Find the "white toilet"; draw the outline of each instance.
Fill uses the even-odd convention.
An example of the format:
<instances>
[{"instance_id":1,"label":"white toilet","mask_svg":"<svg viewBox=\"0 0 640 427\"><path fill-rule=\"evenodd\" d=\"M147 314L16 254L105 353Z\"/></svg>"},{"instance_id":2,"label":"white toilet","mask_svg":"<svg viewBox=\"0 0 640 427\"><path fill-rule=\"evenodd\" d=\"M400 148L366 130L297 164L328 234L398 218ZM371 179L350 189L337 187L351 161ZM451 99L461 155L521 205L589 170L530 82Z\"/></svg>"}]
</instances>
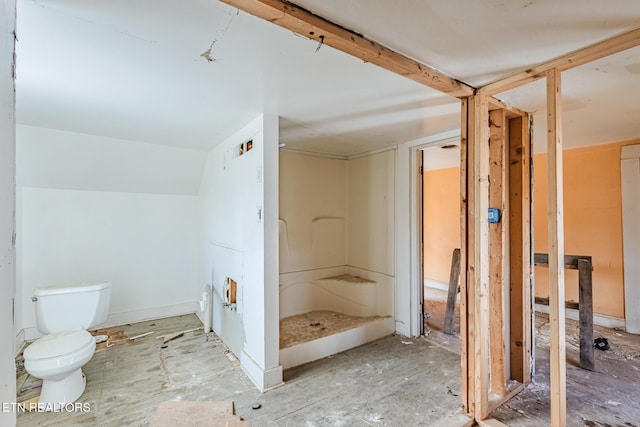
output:
<instances>
[{"instance_id":1,"label":"white toilet","mask_svg":"<svg viewBox=\"0 0 640 427\"><path fill-rule=\"evenodd\" d=\"M86 382L81 367L91 359L96 347L95 339L87 330L104 322L107 318L111 287L111 281L96 283L85 283L76 285L43 287L35 289L33 299L35 303L37 328L41 333L48 334L29 345L24 351L25 369L33 376L43 380L39 403L46 407L57 408L65 404L72 403L81 396L84 391Z\"/></svg>"}]
</instances>

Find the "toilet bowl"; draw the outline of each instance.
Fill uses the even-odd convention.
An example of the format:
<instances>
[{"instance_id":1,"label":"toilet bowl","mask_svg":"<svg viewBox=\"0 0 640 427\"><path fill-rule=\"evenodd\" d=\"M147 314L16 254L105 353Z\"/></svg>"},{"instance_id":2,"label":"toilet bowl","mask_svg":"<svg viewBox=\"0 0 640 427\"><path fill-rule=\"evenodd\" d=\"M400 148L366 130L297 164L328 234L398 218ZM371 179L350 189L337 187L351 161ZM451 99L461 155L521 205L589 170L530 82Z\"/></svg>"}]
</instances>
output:
<instances>
[{"instance_id":1,"label":"toilet bowl","mask_svg":"<svg viewBox=\"0 0 640 427\"><path fill-rule=\"evenodd\" d=\"M96 345L94 337L88 331L76 331L67 333L51 334L37 340L24 351L25 369L32 375L43 380L39 403L56 405L73 402L81 396L84 391L86 382L81 367L89 361L94 353Z\"/></svg>"},{"instance_id":2,"label":"toilet bowl","mask_svg":"<svg viewBox=\"0 0 640 427\"><path fill-rule=\"evenodd\" d=\"M36 288L33 299L36 304L36 317L38 330L46 335L30 344L24 351L25 368L30 375L43 380L39 404L47 410L55 410L78 399L85 391L86 381L81 368L90 360L94 353L96 346L95 338L86 330L105 321L107 316L111 285L110 281L98 283Z\"/></svg>"}]
</instances>

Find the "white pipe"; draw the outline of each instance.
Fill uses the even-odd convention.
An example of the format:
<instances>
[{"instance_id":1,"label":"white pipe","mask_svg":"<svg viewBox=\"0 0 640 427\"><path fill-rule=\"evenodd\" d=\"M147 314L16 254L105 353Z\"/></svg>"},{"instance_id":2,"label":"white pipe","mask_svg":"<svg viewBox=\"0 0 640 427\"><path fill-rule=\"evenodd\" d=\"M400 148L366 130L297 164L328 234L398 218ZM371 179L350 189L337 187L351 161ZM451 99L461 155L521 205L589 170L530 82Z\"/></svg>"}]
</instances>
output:
<instances>
[{"instance_id":1,"label":"white pipe","mask_svg":"<svg viewBox=\"0 0 640 427\"><path fill-rule=\"evenodd\" d=\"M134 340L142 337L147 336L154 333L153 331L150 331L130 338L128 339Z\"/></svg>"}]
</instances>

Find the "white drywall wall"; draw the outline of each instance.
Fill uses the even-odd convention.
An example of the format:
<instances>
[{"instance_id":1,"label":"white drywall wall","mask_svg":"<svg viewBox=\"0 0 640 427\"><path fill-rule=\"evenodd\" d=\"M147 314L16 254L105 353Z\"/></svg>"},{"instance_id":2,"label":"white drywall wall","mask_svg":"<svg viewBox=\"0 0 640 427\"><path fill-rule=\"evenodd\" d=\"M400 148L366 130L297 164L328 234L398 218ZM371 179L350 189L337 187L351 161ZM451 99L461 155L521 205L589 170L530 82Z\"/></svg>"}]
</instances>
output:
<instances>
[{"instance_id":1,"label":"white drywall wall","mask_svg":"<svg viewBox=\"0 0 640 427\"><path fill-rule=\"evenodd\" d=\"M18 182L20 186L82 190L140 193L197 195L207 154L203 151L170 147L135 141L130 141L58 130L21 125L17 125Z\"/></svg>"},{"instance_id":2,"label":"white drywall wall","mask_svg":"<svg viewBox=\"0 0 640 427\"><path fill-rule=\"evenodd\" d=\"M31 297L35 287L47 285L111 280L113 285L107 324L119 324L195 311L195 302L199 296L198 287L199 237L200 211L198 197L166 195L29 188L22 188L22 233L19 241L22 271L23 325L27 339L35 338L35 315Z\"/></svg>"},{"instance_id":3,"label":"white drywall wall","mask_svg":"<svg viewBox=\"0 0 640 427\"><path fill-rule=\"evenodd\" d=\"M36 286L104 280L112 280L113 286L107 326L195 311L201 288L198 277L201 217L200 199L196 195L207 153L161 146L19 125L17 136L17 175L19 196L17 249L20 272L18 281L22 303L21 318L26 340L39 336L35 328L35 318L31 296Z\"/></svg>"},{"instance_id":4,"label":"white drywall wall","mask_svg":"<svg viewBox=\"0 0 640 427\"><path fill-rule=\"evenodd\" d=\"M213 283L213 329L238 357L248 375L262 391L282 383L282 370L279 364L278 282L278 122L275 116L261 115L215 148L209 154L201 188L204 216L204 251L200 281ZM235 308L223 307L224 282L228 276L238 283L237 303ZM251 139L254 147L238 156L239 146Z\"/></svg>"},{"instance_id":5,"label":"white drywall wall","mask_svg":"<svg viewBox=\"0 0 640 427\"><path fill-rule=\"evenodd\" d=\"M0 9L0 200L0 406L0 426L13 426L16 422L16 413L10 405L5 411L5 404L10 404L16 401L16 375L14 359L14 339L15 335L13 310L15 290L15 251L14 247L15 219L15 100L13 70L14 56L15 0L3 0Z\"/></svg>"},{"instance_id":6,"label":"white drywall wall","mask_svg":"<svg viewBox=\"0 0 640 427\"><path fill-rule=\"evenodd\" d=\"M347 161L323 157L306 155L281 151L280 156L279 194L280 238L280 274L346 265L346 242L347 210L346 202L347 186Z\"/></svg>"}]
</instances>

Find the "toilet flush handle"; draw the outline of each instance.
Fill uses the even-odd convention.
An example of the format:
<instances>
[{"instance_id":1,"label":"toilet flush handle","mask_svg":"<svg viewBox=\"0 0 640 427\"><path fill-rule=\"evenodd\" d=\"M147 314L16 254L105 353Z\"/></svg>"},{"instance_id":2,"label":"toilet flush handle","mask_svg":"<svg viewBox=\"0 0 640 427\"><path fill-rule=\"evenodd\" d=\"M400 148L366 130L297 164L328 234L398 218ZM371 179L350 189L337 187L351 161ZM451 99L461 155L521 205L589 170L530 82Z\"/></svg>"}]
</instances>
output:
<instances>
[{"instance_id":1,"label":"toilet flush handle","mask_svg":"<svg viewBox=\"0 0 640 427\"><path fill-rule=\"evenodd\" d=\"M37 302L38 300L39 299L35 296L32 296L32 302Z\"/></svg>"}]
</instances>

